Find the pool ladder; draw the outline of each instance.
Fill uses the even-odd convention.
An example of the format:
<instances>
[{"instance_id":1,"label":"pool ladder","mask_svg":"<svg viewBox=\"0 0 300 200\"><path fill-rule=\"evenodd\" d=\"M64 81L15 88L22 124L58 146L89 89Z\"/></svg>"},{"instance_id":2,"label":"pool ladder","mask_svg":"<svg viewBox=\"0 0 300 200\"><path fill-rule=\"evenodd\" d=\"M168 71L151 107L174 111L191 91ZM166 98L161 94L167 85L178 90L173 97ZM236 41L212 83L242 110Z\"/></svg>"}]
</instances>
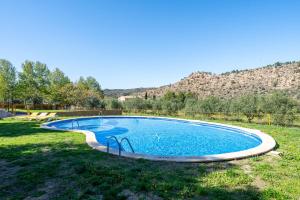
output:
<instances>
[{"instance_id":1,"label":"pool ladder","mask_svg":"<svg viewBox=\"0 0 300 200\"><path fill-rule=\"evenodd\" d=\"M114 139L116 142L118 146L118 152L119 156L121 155L122 145L123 141L126 141L128 144L132 152L132 153L136 153L135 152L128 138L126 137L122 138L120 142L118 140L115 136L111 136L106 139L108 139L107 142L107 153L109 153L110 139ZM76 124L78 129L80 126L78 120L74 119L73 121L72 119L72 129L74 129L74 124Z\"/></svg>"},{"instance_id":2,"label":"pool ladder","mask_svg":"<svg viewBox=\"0 0 300 200\"><path fill-rule=\"evenodd\" d=\"M72 120L72 129L74 129L74 124L76 121L77 127L78 129L80 127L79 124L78 120L74 120L76 119Z\"/></svg>"},{"instance_id":3,"label":"pool ladder","mask_svg":"<svg viewBox=\"0 0 300 200\"><path fill-rule=\"evenodd\" d=\"M128 144L132 152L132 153L136 153L135 152L128 138L126 137L122 138L120 142L118 140L115 136L111 136L107 138L107 153L109 153L110 146L110 142L112 139L115 140L118 146L118 152L119 156L121 156L122 144L123 141L126 141Z\"/></svg>"}]
</instances>

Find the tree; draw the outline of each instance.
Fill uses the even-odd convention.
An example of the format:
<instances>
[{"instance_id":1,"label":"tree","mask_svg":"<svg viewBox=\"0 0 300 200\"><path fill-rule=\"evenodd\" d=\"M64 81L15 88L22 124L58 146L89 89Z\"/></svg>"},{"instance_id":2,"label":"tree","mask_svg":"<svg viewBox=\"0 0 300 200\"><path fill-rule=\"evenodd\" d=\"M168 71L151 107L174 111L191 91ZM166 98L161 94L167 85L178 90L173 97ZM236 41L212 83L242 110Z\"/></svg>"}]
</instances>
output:
<instances>
[{"instance_id":1,"label":"tree","mask_svg":"<svg viewBox=\"0 0 300 200\"><path fill-rule=\"evenodd\" d=\"M107 104L109 109L121 109L122 108L122 104L116 99L109 99L108 101L107 99Z\"/></svg>"},{"instance_id":2,"label":"tree","mask_svg":"<svg viewBox=\"0 0 300 200\"><path fill-rule=\"evenodd\" d=\"M156 96L155 98L152 102L151 100L152 108L153 110L157 112L162 110L162 101L160 100L156 100Z\"/></svg>"},{"instance_id":3,"label":"tree","mask_svg":"<svg viewBox=\"0 0 300 200\"><path fill-rule=\"evenodd\" d=\"M68 77L63 72L57 68L51 72L46 65L38 61L35 62L27 60L23 63L21 72L17 74L16 70L12 64L8 61L0 58L0 101L4 101L7 103L11 103L14 101L23 101L25 105L32 104L35 108L35 105L43 103L55 105L62 104L66 106L74 105L79 107L96 108L104 108L105 104L103 100L104 95L100 85L95 78L91 77L83 78L82 76L77 83L72 83Z\"/></svg>"},{"instance_id":4,"label":"tree","mask_svg":"<svg viewBox=\"0 0 300 200\"><path fill-rule=\"evenodd\" d=\"M78 94L78 90L76 90L76 86L72 83L68 83L59 89L59 93L62 95L61 99L63 104L67 106L75 105L79 105L80 104L79 100L80 100L77 95L81 95L80 93Z\"/></svg>"},{"instance_id":5,"label":"tree","mask_svg":"<svg viewBox=\"0 0 300 200\"><path fill-rule=\"evenodd\" d=\"M70 83L71 82L70 80L60 69L56 68L50 73L50 84L53 85L61 87L65 85Z\"/></svg>"},{"instance_id":6,"label":"tree","mask_svg":"<svg viewBox=\"0 0 300 200\"><path fill-rule=\"evenodd\" d=\"M207 114L205 115L211 116L211 114L218 112L220 107L220 99L216 97L212 96L210 96L201 101L200 106L202 113Z\"/></svg>"},{"instance_id":7,"label":"tree","mask_svg":"<svg viewBox=\"0 0 300 200\"><path fill-rule=\"evenodd\" d=\"M189 93L188 91L185 95L185 100L190 99L198 100L197 99L197 95L189 91Z\"/></svg>"},{"instance_id":8,"label":"tree","mask_svg":"<svg viewBox=\"0 0 300 200\"><path fill-rule=\"evenodd\" d=\"M99 108L104 109L106 105L101 96L93 90L89 90L85 91L86 96L82 97L84 101L83 101L84 103L80 106L91 109Z\"/></svg>"},{"instance_id":9,"label":"tree","mask_svg":"<svg viewBox=\"0 0 300 200\"><path fill-rule=\"evenodd\" d=\"M292 125L294 120L295 120L295 116L297 112L297 102L291 98L286 94L281 92L276 92L272 94L265 97L263 102L262 109L264 112L272 115L273 123L283 125Z\"/></svg>"},{"instance_id":10,"label":"tree","mask_svg":"<svg viewBox=\"0 0 300 200\"><path fill-rule=\"evenodd\" d=\"M237 118L235 119L239 121L241 120L240 115L242 112L242 105L239 98L233 98L232 100L231 98L230 108L231 109L229 109L231 113L236 114L238 114L234 116Z\"/></svg>"},{"instance_id":11,"label":"tree","mask_svg":"<svg viewBox=\"0 0 300 200\"><path fill-rule=\"evenodd\" d=\"M44 100L46 99L49 93L49 91L48 89L50 85L50 71L47 66L47 65L42 63L38 61L34 63L34 75L35 81L37 85L37 88L39 92L39 94L42 98Z\"/></svg>"},{"instance_id":12,"label":"tree","mask_svg":"<svg viewBox=\"0 0 300 200\"><path fill-rule=\"evenodd\" d=\"M98 83L96 79L90 76L85 79L82 77L80 77L79 81L77 83L78 86L84 88L88 90L92 90L97 93L103 98L104 97L103 92L101 89L101 87L99 83Z\"/></svg>"},{"instance_id":13,"label":"tree","mask_svg":"<svg viewBox=\"0 0 300 200\"><path fill-rule=\"evenodd\" d=\"M12 104L16 93L17 80L16 77L16 70L14 66L8 61L3 59L0 59L0 97L3 101L8 103L9 105Z\"/></svg>"},{"instance_id":14,"label":"tree","mask_svg":"<svg viewBox=\"0 0 300 200\"><path fill-rule=\"evenodd\" d=\"M50 76L49 81L50 79L49 99L52 104L64 104L64 93L66 92L63 88L69 84L71 84L71 83L70 79L59 69L58 68L54 69L50 74Z\"/></svg>"},{"instance_id":15,"label":"tree","mask_svg":"<svg viewBox=\"0 0 300 200\"><path fill-rule=\"evenodd\" d=\"M176 114L180 107L180 106L177 102L173 100L174 101L162 101L162 110L166 112L166 114Z\"/></svg>"},{"instance_id":16,"label":"tree","mask_svg":"<svg viewBox=\"0 0 300 200\"><path fill-rule=\"evenodd\" d=\"M183 92L179 92L176 96L176 98L179 102L184 103L185 103L186 98L186 94Z\"/></svg>"},{"instance_id":17,"label":"tree","mask_svg":"<svg viewBox=\"0 0 300 200\"><path fill-rule=\"evenodd\" d=\"M201 112L201 109L199 101L198 101L195 99L190 98L189 100L188 98L185 104L185 114L189 116L193 116L193 118L196 114Z\"/></svg>"},{"instance_id":18,"label":"tree","mask_svg":"<svg viewBox=\"0 0 300 200\"><path fill-rule=\"evenodd\" d=\"M175 92L169 91L168 91L164 94L163 99L167 101L173 100L177 97L176 96Z\"/></svg>"},{"instance_id":19,"label":"tree","mask_svg":"<svg viewBox=\"0 0 300 200\"><path fill-rule=\"evenodd\" d=\"M34 63L30 61L25 61L22 65L22 71L23 72L19 73L19 87L21 96L24 100L26 105L26 101L31 101L33 102L37 97L37 93L38 93L36 85L34 75L35 77L34 70Z\"/></svg>"},{"instance_id":20,"label":"tree","mask_svg":"<svg viewBox=\"0 0 300 200\"><path fill-rule=\"evenodd\" d=\"M223 99L220 103L220 111L224 114L226 115L224 116L229 116L231 113L232 99Z\"/></svg>"},{"instance_id":21,"label":"tree","mask_svg":"<svg viewBox=\"0 0 300 200\"><path fill-rule=\"evenodd\" d=\"M79 80L75 85L77 95L76 94L75 98L77 97L77 105L82 107L95 108L104 108L105 104L103 100L104 95L100 85L95 78L91 77L87 77L86 79L82 77L81 76Z\"/></svg>"},{"instance_id":22,"label":"tree","mask_svg":"<svg viewBox=\"0 0 300 200\"><path fill-rule=\"evenodd\" d=\"M49 93L48 89L50 84L49 78L50 74L50 72L46 65L40 62L25 61L22 65L22 71L19 75L19 83L20 93L25 102L25 104L30 103L34 105L38 103L42 103L44 99L46 99Z\"/></svg>"},{"instance_id":23,"label":"tree","mask_svg":"<svg viewBox=\"0 0 300 200\"><path fill-rule=\"evenodd\" d=\"M134 99L130 99L123 102L123 107L127 110L139 111L144 110L151 109L152 107L151 102L147 100L148 101L141 99L143 98L132 98Z\"/></svg>"},{"instance_id":24,"label":"tree","mask_svg":"<svg viewBox=\"0 0 300 200\"><path fill-rule=\"evenodd\" d=\"M247 117L249 124L253 120L256 115L258 111L258 97L255 95L247 95L240 98L241 112Z\"/></svg>"}]
</instances>

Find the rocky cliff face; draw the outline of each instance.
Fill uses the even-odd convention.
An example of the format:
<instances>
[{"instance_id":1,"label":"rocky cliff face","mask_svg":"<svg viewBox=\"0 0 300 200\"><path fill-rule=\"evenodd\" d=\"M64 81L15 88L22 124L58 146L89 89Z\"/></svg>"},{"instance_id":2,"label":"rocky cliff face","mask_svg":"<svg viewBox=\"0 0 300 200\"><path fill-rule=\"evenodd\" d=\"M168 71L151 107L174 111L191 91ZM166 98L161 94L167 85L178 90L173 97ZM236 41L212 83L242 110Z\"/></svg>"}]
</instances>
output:
<instances>
[{"instance_id":1,"label":"rocky cliff face","mask_svg":"<svg viewBox=\"0 0 300 200\"><path fill-rule=\"evenodd\" d=\"M290 62L284 64L278 63L264 67L255 69L229 72L218 75L205 72L196 72L181 80L175 83L146 91L149 97L154 95L161 96L167 91L172 91L179 92L179 91L196 93L200 97L204 97L212 95L227 98L238 96L248 93L255 93L262 94L271 92L275 90L281 90L288 91L293 96L300 99L300 62ZM143 96L145 92L139 94Z\"/></svg>"}]
</instances>

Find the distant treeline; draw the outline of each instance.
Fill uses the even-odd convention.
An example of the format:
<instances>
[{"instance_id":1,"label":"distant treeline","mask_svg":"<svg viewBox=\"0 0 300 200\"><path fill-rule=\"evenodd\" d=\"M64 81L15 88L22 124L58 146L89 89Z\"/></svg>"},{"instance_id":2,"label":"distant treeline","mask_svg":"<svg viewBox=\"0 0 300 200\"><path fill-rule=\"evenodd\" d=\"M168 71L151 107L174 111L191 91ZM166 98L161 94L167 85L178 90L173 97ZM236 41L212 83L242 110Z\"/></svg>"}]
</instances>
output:
<instances>
[{"instance_id":1,"label":"distant treeline","mask_svg":"<svg viewBox=\"0 0 300 200\"><path fill-rule=\"evenodd\" d=\"M244 115L247 119L249 123L255 118L253 117L261 118L266 114L270 114L272 117L272 124L291 125L296 118L296 114L300 111L299 104L296 100L281 92L277 92L266 95L262 95L250 94L230 99L223 99L212 96L201 99L190 93L185 93L181 92L177 93L168 91L161 99L154 98L149 99L146 94L144 99L140 98L132 99L126 101L119 105L115 104L116 107L121 107L130 112L142 112L147 110L151 110L159 114L176 115L180 112L186 113L185 115L194 117L199 114L205 115L209 117L217 113L221 113L226 116L237 114Z\"/></svg>"},{"instance_id":2,"label":"distant treeline","mask_svg":"<svg viewBox=\"0 0 300 200\"><path fill-rule=\"evenodd\" d=\"M35 62L27 60L22 64L22 69L19 73L9 60L0 59L0 103L6 104L8 108L12 108L14 103L21 103L33 106L39 104L64 105L64 107L77 106L75 107L99 108L103 107L103 92L97 80L91 76L86 78L82 77L76 82L72 82L60 69L56 68L52 71L50 71L46 64L37 61Z\"/></svg>"},{"instance_id":3,"label":"distant treeline","mask_svg":"<svg viewBox=\"0 0 300 200\"><path fill-rule=\"evenodd\" d=\"M103 91L105 96L110 97L116 97L114 98L121 96L126 96L131 95L137 93L141 93L151 89L155 89L153 88L133 88L131 89L104 89Z\"/></svg>"},{"instance_id":4,"label":"distant treeline","mask_svg":"<svg viewBox=\"0 0 300 200\"><path fill-rule=\"evenodd\" d=\"M300 62L298 61L289 61L285 62L275 62L277 63L267 65L262 68L276 67L274 68L280 67L286 65L297 63L298 63L298 66L300 66ZM229 72L225 72L220 74L223 75L228 75L232 73L238 73L246 71L249 71L249 69L238 70L236 69L234 70L233 70Z\"/></svg>"}]
</instances>

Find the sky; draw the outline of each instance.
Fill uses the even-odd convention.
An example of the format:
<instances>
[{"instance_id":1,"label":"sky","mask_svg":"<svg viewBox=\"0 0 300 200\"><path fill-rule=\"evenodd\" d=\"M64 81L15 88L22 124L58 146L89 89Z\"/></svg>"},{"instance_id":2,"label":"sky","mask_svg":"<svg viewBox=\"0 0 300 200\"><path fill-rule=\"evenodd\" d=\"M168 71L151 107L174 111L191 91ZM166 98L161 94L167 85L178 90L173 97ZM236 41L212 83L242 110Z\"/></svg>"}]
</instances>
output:
<instances>
[{"instance_id":1,"label":"sky","mask_svg":"<svg viewBox=\"0 0 300 200\"><path fill-rule=\"evenodd\" d=\"M47 64L50 69L57 67L64 71L74 82L81 76L93 76L98 80L102 87L111 89L118 88L153 87L174 83L196 71L206 71L216 73L220 73L238 69L254 68L277 62L300 60L300 0L169 0L39 0L0 0L0 58L9 60L20 71L21 65L25 60L40 61Z\"/></svg>"}]
</instances>

